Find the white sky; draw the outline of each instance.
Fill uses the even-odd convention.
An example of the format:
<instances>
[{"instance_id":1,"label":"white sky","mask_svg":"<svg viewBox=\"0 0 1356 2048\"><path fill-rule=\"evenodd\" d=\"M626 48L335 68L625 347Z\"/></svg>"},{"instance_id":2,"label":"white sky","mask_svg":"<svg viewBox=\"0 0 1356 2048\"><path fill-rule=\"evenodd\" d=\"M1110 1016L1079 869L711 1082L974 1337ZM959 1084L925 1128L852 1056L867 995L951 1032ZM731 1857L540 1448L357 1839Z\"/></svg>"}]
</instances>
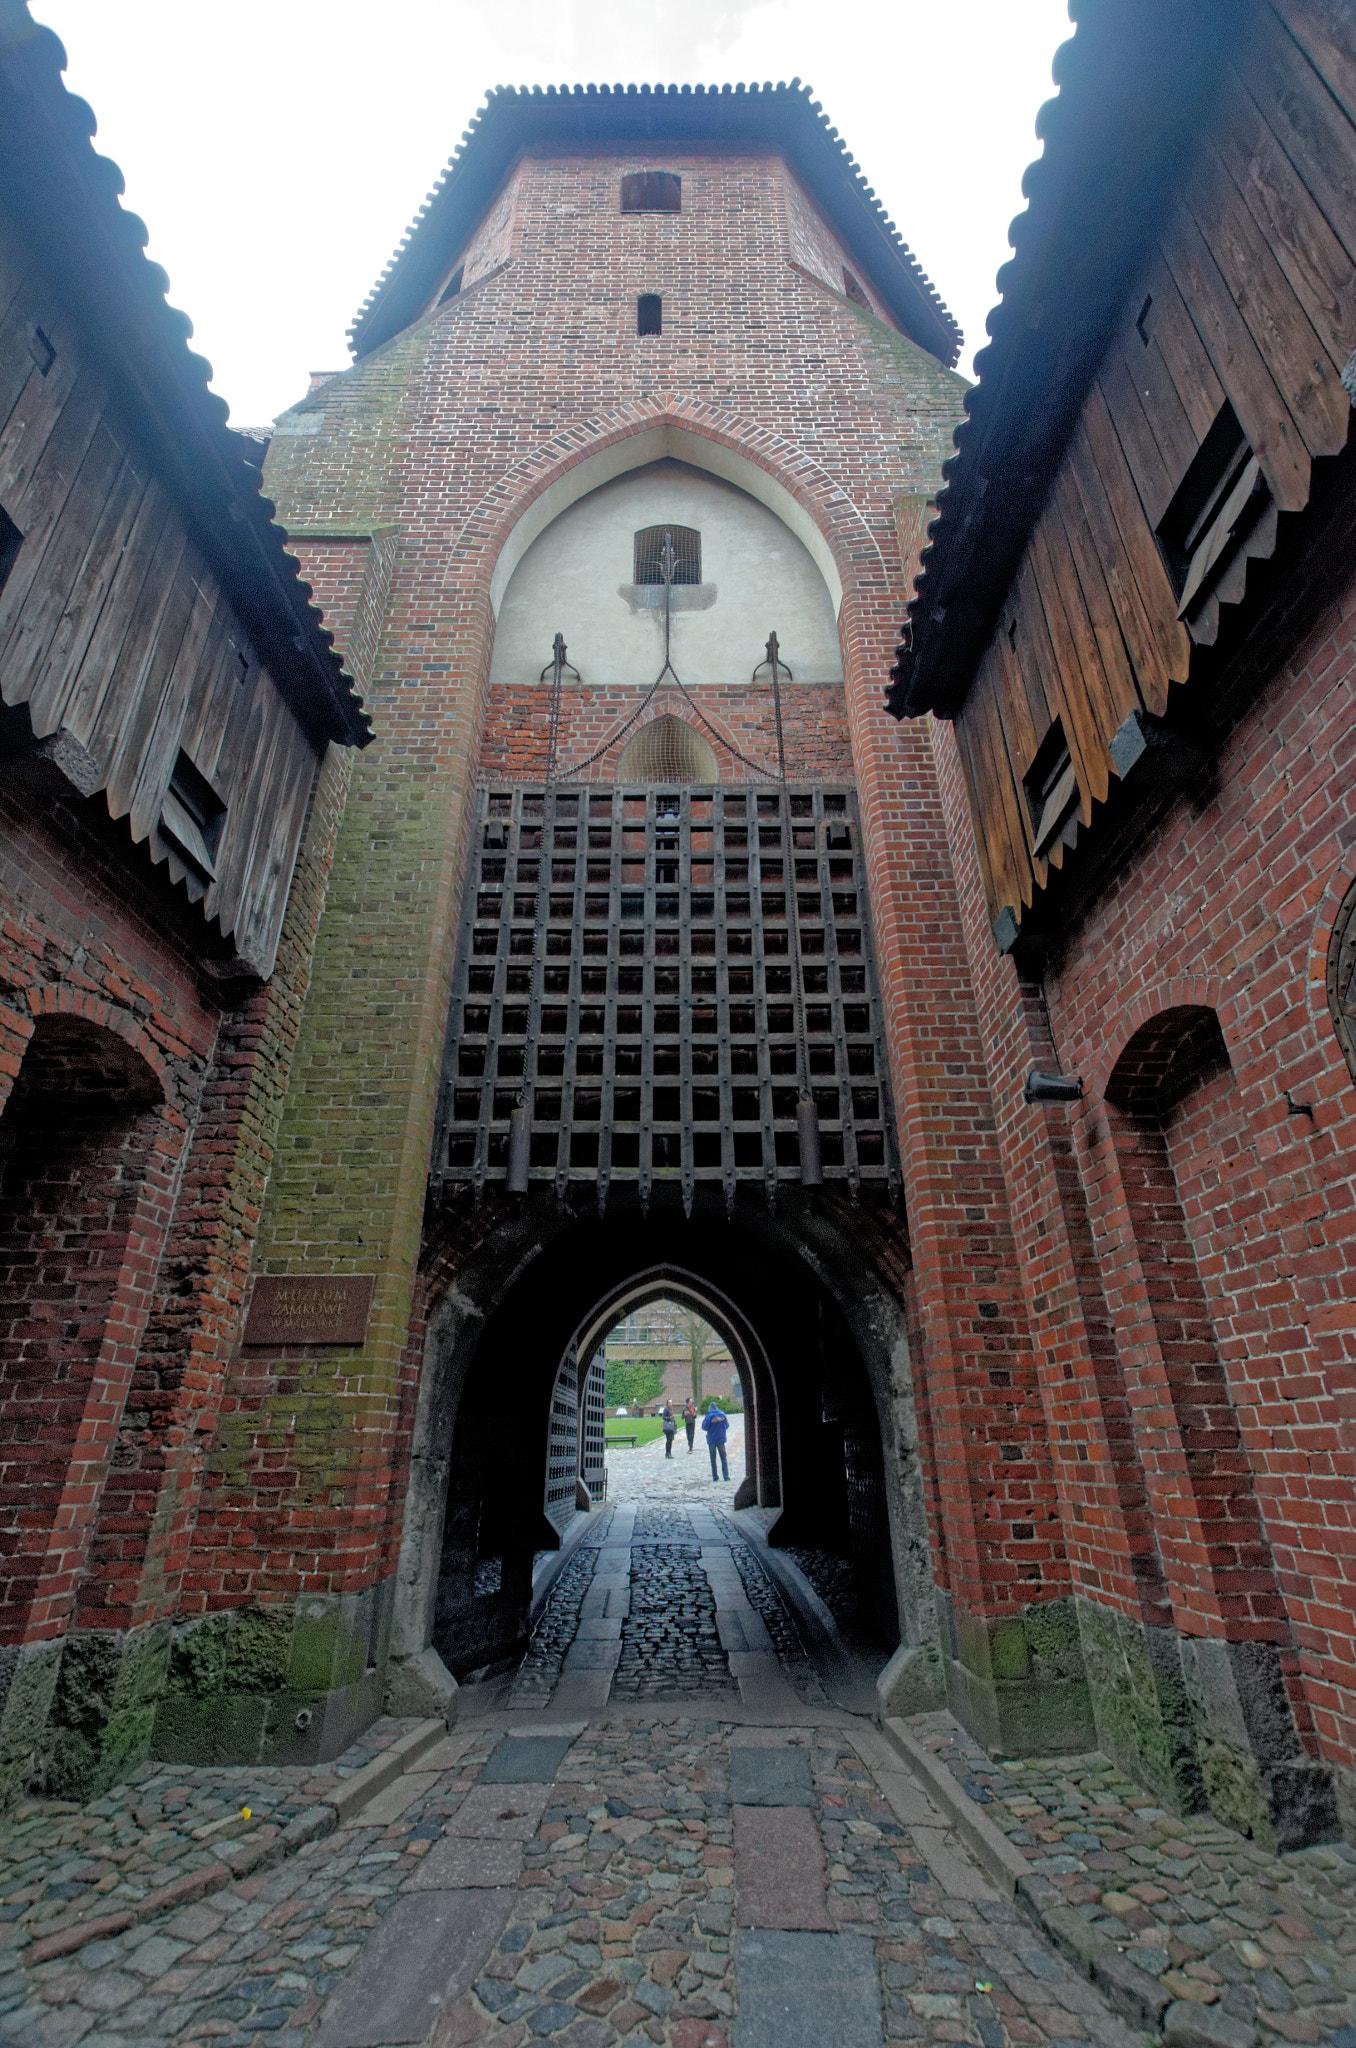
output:
<instances>
[{"instance_id":1,"label":"white sky","mask_svg":"<svg viewBox=\"0 0 1356 2048\"><path fill-rule=\"evenodd\" d=\"M1050 85L1051 55L1070 32L1064 0L528 0L156 0L29 0L35 17L57 30L68 51L67 85L90 101L99 123L96 145L123 168L127 203L148 222L151 253L171 275L171 301L188 312L236 425L263 424L304 392L308 372L348 363L345 330L492 84L804 80L810 84L884 205L967 334L963 369L982 342L1011 218L1022 206L1020 175L1037 150L1032 123Z\"/></svg>"}]
</instances>

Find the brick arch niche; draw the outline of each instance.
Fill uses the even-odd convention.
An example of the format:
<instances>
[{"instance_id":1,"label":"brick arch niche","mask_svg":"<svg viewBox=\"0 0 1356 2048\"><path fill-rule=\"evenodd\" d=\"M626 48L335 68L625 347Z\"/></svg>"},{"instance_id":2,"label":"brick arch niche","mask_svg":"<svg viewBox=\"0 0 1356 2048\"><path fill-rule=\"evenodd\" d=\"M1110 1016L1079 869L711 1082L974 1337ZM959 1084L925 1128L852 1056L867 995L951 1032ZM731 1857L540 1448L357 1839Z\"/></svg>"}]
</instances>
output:
<instances>
[{"instance_id":1,"label":"brick arch niche","mask_svg":"<svg viewBox=\"0 0 1356 2048\"><path fill-rule=\"evenodd\" d=\"M1249 1207L1257 1152L1217 1014L1205 1005L1185 1004L1162 1011L1142 1024L1117 1058L1104 1090L1132 1255L1122 1321L1122 1351L1131 1361L1130 1409L1151 1519L1179 1641L1185 1688L1195 1710L1198 1784L1218 1816L1250 1833L1274 1836L1283 1848L1314 1838L1315 1816L1331 1797L1325 1774L1317 1767L1312 1716L1265 1526L1259 1471L1265 1471L1265 1450L1239 1410L1248 1395L1246 1353L1230 1335L1252 1281L1237 1221Z\"/></svg>"},{"instance_id":2,"label":"brick arch niche","mask_svg":"<svg viewBox=\"0 0 1356 2048\"><path fill-rule=\"evenodd\" d=\"M0 1639L12 1642L53 1629L70 1603L81 1562L76 1536L103 1481L145 1309L154 1249L147 1228L157 1204L147 1198L165 1111L162 1084L148 1063L120 1034L83 1018L62 1014L38 1018L0 1123L0 1612Z\"/></svg>"},{"instance_id":3,"label":"brick arch niche","mask_svg":"<svg viewBox=\"0 0 1356 2048\"><path fill-rule=\"evenodd\" d=\"M778 750L767 647L774 632L780 648L784 753L793 780L846 780L854 775L845 678L857 581L879 551L849 500L824 490L811 462L794 449L768 450L793 464L807 503L731 437L666 419L618 433L597 432L595 445L533 488L527 477L509 477L469 522L448 557L465 571L465 557L477 555L495 622L481 749L481 771L492 777L594 779L635 741L644 753L653 741L637 718L673 714L699 737L685 745L676 780L710 780L775 774ZM691 525L701 544L700 580L671 587L634 583L636 538L657 520L674 528ZM552 683L553 648L564 640L568 664ZM637 773L645 781L670 772L646 760Z\"/></svg>"}]
</instances>

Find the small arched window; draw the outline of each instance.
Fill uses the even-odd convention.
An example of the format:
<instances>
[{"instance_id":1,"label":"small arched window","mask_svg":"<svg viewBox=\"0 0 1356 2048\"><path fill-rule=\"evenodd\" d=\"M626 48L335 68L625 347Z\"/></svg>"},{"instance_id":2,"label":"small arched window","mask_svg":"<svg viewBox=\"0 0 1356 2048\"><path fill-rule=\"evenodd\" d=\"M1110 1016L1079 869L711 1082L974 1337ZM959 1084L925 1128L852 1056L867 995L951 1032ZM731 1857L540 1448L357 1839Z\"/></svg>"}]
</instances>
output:
<instances>
[{"instance_id":1,"label":"small arched window","mask_svg":"<svg viewBox=\"0 0 1356 2048\"><path fill-rule=\"evenodd\" d=\"M681 210L681 179L679 174L662 170L650 170L627 174L623 177L621 187L621 212L625 214L654 212L678 214Z\"/></svg>"},{"instance_id":2,"label":"small arched window","mask_svg":"<svg viewBox=\"0 0 1356 2048\"><path fill-rule=\"evenodd\" d=\"M1327 959L1327 998L1335 1032L1352 1077L1356 1081L1356 881L1345 894L1332 931Z\"/></svg>"},{"instance_id":3,"label":"small arched window","mask_svg":"<svg viewBox=\"0 0 1356 2048\"><path fill-rule=\"evenodd\" d=\"M702 580L700 531L669 524L642 529L634 535L634 584L638 586L655 586L664 584L664 545L667 537L672 549L672 584L677 585L699 585Z\"/></svg>"},{"instance_id":4,"label":"small arched window","mask_svg":"<svg viewBox=\"0 0 1356 2048\"><path fill-rule=\"evenodd\" d=\"M842 272L844 292L848 300L871 311L871 302L861 283L851 271L844 267Z\"/></svg>"}]
</instances>

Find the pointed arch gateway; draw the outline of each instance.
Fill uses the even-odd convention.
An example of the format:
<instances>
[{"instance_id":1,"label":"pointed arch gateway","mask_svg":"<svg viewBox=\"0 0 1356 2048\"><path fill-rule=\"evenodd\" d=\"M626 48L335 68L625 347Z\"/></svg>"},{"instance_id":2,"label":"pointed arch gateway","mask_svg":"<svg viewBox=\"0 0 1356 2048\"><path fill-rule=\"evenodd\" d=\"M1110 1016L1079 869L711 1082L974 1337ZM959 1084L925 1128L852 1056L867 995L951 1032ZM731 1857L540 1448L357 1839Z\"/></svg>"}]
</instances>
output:
<instances>
[{"instance_id":1,"label":"pointed arch gateway","mask_svg":"<svg viewBox=\"0 0 1356 2048\"><path fill-rule=\"evenodd\" d=\"M887 1270L864 1250L854 1207L833 1197L726 1208L700 1193L689 1217L671 1189L658 1191L647 1211L628 1199L602 1215L560 1205L545 1190L522 1201L496 1193L434 1209L425 1259L426 1330L393 1628L394 1655L418 1655L430 1642L458 1678L520 1659L532 1627L534 1564L538 1583L561 1534L546 1513L555 1396L565 1359L581 1360L620 1313L661 1295L688 1302L721 1332L737 1362L745 1389L750 1486L742 1498L778 1512L771 1541L849 1555L883 1663L898 1643L934 1644L936 1624L905 1311Z\"/></svg>"},{"instance_id":2,"label":"pointed arch gateway","mask_svg":"<svg viewBox=\"0 0 1356 2048\"><path fill-rule=\"evenodd\" d=\"M700 1316L723 1338L733 1357L745 1404L745 1476L733 1495L735 1506L781 1507L780 1443L775 1379L757 1330L737 1304L717 1288L680 1265L665 1263L631 1277L594 1306L572 1337L561 1371L572 1357L584 1372L609 1331L628 1314L660 1301L672 1301ZM583 1473L583 1444L579 1469Z\"/></svg>"}]
</instances>

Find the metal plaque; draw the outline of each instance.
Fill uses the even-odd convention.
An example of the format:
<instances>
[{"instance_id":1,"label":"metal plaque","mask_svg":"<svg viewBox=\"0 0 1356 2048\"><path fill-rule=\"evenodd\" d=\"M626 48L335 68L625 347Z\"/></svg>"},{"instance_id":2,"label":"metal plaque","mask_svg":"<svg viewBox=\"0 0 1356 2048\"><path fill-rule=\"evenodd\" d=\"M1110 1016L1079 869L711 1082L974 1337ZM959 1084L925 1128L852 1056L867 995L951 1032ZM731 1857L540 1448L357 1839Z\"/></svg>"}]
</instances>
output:
<instances>
[{"instance_id":1,"label":"metal plaque","mask_svg":"<svg viewBox=\"0 0 1356 2048\"><path fill-rule=\"evenodd\" d=\"M365 1342L375 1282L373 1276L286 1275L260 1277L255 1284L243 1340L247 1346L303 1345L308 1344L360 1345Z\"/></svg>"}]
</instances>

